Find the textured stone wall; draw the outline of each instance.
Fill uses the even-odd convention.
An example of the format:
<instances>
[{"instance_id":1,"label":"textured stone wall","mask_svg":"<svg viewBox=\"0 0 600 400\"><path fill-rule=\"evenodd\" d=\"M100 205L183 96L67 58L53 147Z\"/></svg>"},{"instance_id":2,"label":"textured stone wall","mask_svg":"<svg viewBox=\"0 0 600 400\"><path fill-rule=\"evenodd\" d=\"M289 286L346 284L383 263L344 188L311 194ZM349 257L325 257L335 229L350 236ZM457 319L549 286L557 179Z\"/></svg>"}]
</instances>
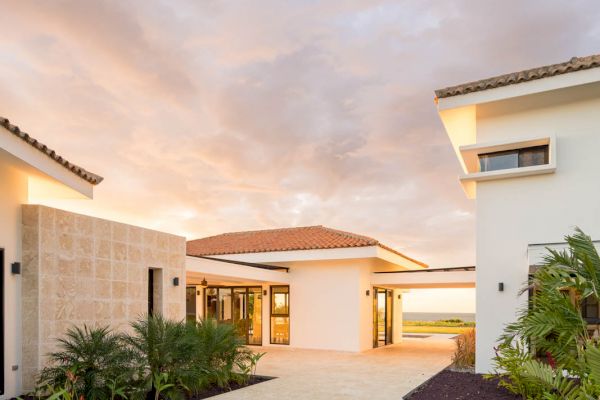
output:
<instances>
[{"instance_id":1,"label":"textured stone wall","mask_svg":"<svg viewBox=\"0 0 600 400\"><path fill-rule=\"evenodd\" d=\"M109 326L121 330L127 330L131 321L146 313L148 308L148 268L158 269L161 278L155 285L155 310L170 318L181 319L185 318L185 238L115 222L77 214L38 205L23 205L22 214L23 233L22 308L23 358L23 389L32 389L36 374L45 362L45 354L55 349L57 339L72 325ZM173 277L180 277L180 286L173 286Z\"/></svg>"}]
</instances>

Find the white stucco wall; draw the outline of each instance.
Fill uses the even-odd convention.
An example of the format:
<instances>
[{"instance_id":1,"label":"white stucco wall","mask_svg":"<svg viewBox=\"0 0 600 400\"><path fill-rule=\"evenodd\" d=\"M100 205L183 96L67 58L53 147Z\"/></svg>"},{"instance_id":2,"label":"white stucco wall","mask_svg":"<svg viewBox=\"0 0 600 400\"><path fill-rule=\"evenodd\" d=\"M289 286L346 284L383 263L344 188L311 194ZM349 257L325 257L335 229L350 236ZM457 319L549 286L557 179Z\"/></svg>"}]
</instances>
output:
<instances>
[{"instance_id":1,"label":"white stucco wall","mask_svg":"<svg viewBox=\"0 0 600 400\"><path fill-rule=\"evenodd\" d=\"M496 340L501 333L505 324L514 320L516 310L526 304L527 295L518 296L518 292L527 278L529 266L527 252L528 244L559 242L578 225L594 239L600 239L600 105L600 85L594 84L477 106L477 143L536 135L542 136L552 134L556 136L557 168L554 174L481 182L477 184L477 372L490 371ZM498 282L504 282L504 292L498 292Z\"/></svg>"},{"instance_id":2,"label":"white stucco wall","mask_svg":"<svg viewBox=\"0 0 600 400\"><path fill-rule=\"evenodd\" d=\"M20 333L21 329L20 276L11 274L10 269L11 262L21 262L21 204L27 203L27 176L14 165L14 160L0 149L0 248L4 249L5 255L4 276L5 348L5 360L4 364L5 378L5 395L0 397L0 399L7 399L20 394L21 383L20 370L12 371L12 365L20 367L21 361L21 346Z\"/></svg>"},{"instance_id":3,"label":"white stucco wall","mask_svg":"<svg viewBox=\"0 0 600 400\"><path fill-rule=\"evenodd\" d=\"M268 293L263 298L263 346L284 346L292 348L321 349L358 352L371 349L373 344L373 271L382 269L382 263L372 258L349 259L342 256L334 260L308 260L278 263L289 268L289 272L271 271L188 256L186 262L188 285L197 284L204 276L210 285L237 286L260 286ZM290 285L290 345L270 345L270 285ZM401 291L395 290L394 343L401 342L402 318L402 300L396 297ZM197 300L197 314L199 318L203 317L202 299ZM272 255L263 252L263 259L267 260ZM392 287L380 283L378 287ZM345 250L336 249L340 254ZM253 262L261 261L253 258ZM243 255L237 255L238 259Z\"/></svg>"},{"instance_id":4,"label":"white stucco wall","mask_svg":"<svg viewBox=\"0 0 600 400\"><path fill-rule=\"evenodd\" d=\"M292 347L348 351L360 351L359 339L360 312L356 312L359 308L359 266L342 260L340 261L322 261L318 263L305 263L290 266L290 343Z\"/></svg>"}]
</instances>

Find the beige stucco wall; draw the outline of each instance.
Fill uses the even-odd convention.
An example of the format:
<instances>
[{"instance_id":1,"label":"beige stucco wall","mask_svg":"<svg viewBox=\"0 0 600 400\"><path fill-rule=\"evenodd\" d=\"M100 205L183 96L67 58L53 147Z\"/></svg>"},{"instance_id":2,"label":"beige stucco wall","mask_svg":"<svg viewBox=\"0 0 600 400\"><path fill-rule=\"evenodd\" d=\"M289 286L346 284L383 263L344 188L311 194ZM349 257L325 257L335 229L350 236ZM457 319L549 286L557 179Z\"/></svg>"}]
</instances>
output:
<instances>
[{"instance_id":1,"label":"beige stucco wall","mask_svg":"<svg viewBox=\"0 0 600 400\"><path fill-rule=\"evenodd\" d=\"M18 167L18 161L0 149L0 248L4 250L5 255L4 276L4 328L5 332L4 345L4 362L5 396L0 395L0 399L11 398L19 394L20 386L20 372L19 368L21 357L21 346L20 303L19 298L21 291L20 279L18 275L11 274L10 263L21 261L21 243L20 239L21 225L21 214L20 210L21 204L27 201L27 175Z\"/></svg>"},{"instance_id":2,"label":"beige stucco wall","mask_svg":"<svg viewBox=\"0 0 600 400\"><path fill-rule=\"evenodd\" d=\"M161 280L155 285L159 293L155 293L155 310L170 318L181 319L185 318L185 238L177 236L37 205L22 205L23 259L22 288L23 374L23 389L30 389L33 385L35 374L45 364L44 355L55 348L56 340L70 325L107 325L120 330L128 330L129 322L146 313L148 306L148 268L159 269ZM180 286L173 286L173 277L180 277Z\"/></svg>"}]
</instances>

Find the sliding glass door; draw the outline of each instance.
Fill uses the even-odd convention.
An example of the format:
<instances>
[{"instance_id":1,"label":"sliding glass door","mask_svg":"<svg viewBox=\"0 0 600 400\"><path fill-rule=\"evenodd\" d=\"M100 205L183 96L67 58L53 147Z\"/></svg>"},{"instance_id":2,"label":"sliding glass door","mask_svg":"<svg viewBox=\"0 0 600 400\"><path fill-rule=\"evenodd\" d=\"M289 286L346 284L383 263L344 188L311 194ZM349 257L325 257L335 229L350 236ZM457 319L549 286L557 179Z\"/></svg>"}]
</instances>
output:
<instances>
[{"instance_id":1,"label":"sliding glass door","mask_svg":"<svg viewBox=\"0 0 600 400\"><path fill-rule=\"evenodd\" d=\"M251 345L262 345L262 287L209 287L205 289L205 318L210 319L215 319L220 323L229 323L234 325L240 337L244 339L245 343Z\"/></svg>"},{"instance_id":2,"label":"sliding glass door","mask_svg":"<svg viewBox=\"0 0 600 400\"><path fill-rule=\"evenodd\" d=\"M392 343L392 331L393 321L392 317L393 305L393 291L389 289L375 288L373 290L373 346L374 348L390 344Z\"/></svg>"},{"instance_id":3,"label":"sliding glass door","mask_svg":"<svg viewBox=\"0 0 600 400\"><path fill-rule=\"evenodd\" d=\"M271 319L270 323L271 325L270 344L284 344L289 345L290 335L289 301L289 286L271 286L271 296L270 301Z\"/></svg>"}]
</instances>

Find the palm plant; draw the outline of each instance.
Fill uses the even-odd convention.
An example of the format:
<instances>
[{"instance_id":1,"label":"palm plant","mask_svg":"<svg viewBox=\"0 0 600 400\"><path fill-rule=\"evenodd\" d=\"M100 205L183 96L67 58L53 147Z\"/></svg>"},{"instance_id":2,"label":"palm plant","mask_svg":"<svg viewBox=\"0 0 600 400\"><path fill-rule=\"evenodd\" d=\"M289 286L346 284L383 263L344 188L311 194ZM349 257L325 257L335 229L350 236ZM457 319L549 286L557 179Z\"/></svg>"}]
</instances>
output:
<instances>
[{"instance_id":1,"label":"palm plant","mask_svg":"<svg viewBox=\"0 0 600 400\"><path fill-rule=\"evenodd\" d=\"M201 380L201 369L194 364L192 356L195 352L195 345L193 339L189 334L186 324L182 321L174 321L164 318L160 315L155 314L132 323L133 334L127 337L127 341L136 354L140 362L141 378L152 397L156 397L158 391L165 393L169 399L183 398L184 394L198 387Z\"/></svg>"},{"instance_id":2,"label":"palm plant","mask_svg":"<svg viewBox=\"0 0 600 400\"><path fill-rule=\"evenodd\" d=\"M246 365L250 363L248 356L252 352L245 348L234 326L227 324L219 324L213 320L209 319L188 323L188 331L195 345L195 350L193 354L193 362L199 370L201 378L200 385L204 387L215 384L221 387L227 387L232 380L245 380L248 375Z\"/></svg>"},{"instance_id":3,"label":"palm plant","mask_svg":"<svg viewBox=\"0 0 600 400\"><path fill-rule=\"evenodd\" d=\"M130 381L134 373L131 362L131 354L124 348L122 336L111 332L108 327L94 328L84 326L83 328L77 327L70 328L67 332L65 337L58 340L60 350L49 354L49 366L43 369L40 375L40 387L51 387L70 388L69 392L79 395L91 400L102 400L114 398L114 393L111 392L110 385L120 385Z\"/></svg>"},{"instance_id":4,"label":"palm plant","mask_svg":"<svg viewBox=\"0 0 600 400\"><path fill-rule=\"evenodd\" d=\"M523 291L534 290L533 304L519 311L517 321L507 326L501 340L495 361L499 372L508 379L502 380L503 385L530 398L543 398L547 399L562 398L598 398L584 396L600 394L600 375L596 375L600 370L600 352L595 341L589 337L586 323L581 312L581 304L584 299L596 300L600 299L600 257L590 237L577 228L574 234L566 237L568 248L561 251L549 249L542 266L531 278L528 285ZM535 353L545 355L548 363L543 363L534 357Z\"/></svg>"}]
</instances>

